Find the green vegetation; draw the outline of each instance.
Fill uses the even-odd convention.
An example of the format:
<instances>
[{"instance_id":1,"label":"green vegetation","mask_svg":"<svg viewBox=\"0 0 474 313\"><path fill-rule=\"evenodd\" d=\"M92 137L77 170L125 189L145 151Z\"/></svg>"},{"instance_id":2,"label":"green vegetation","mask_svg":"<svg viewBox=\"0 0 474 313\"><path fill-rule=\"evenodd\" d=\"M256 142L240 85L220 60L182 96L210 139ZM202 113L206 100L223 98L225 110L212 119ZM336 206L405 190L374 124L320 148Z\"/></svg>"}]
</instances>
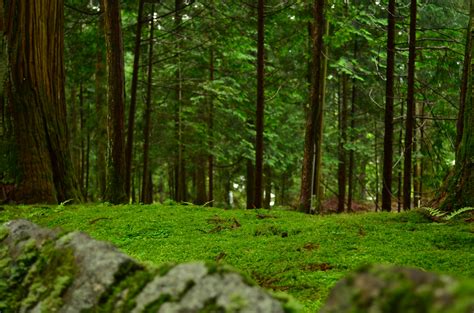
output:
<instances>
[{"instance_id":1,"label":"green vegetation","mask_svg":"<svg viewBox=\"0 0 474 313\"><path fill-rule=\"evenodd\" d=\"M0 208L0 223L17 218L25 218L46 227L60 227L66 230L82 230L97 239L110 241L126 253L142 262L150 264L178 263L196 260L215 261L233 266L265 288L289 293L305 306L304 312L315 312L326 298L329 290L342 276L364 264L377 263L387 263L410 266L460 277L474 277L474 235L474 226L464 221L465 216L461 214L445 223L435 223L425 215L415 211L398 214L388 213L346 214L326 216L314 216L283 210L225 210L193 206L159 205L133 205L113 206L100 204L75 206L7 206Z\"/></svg>"}]
</instances>

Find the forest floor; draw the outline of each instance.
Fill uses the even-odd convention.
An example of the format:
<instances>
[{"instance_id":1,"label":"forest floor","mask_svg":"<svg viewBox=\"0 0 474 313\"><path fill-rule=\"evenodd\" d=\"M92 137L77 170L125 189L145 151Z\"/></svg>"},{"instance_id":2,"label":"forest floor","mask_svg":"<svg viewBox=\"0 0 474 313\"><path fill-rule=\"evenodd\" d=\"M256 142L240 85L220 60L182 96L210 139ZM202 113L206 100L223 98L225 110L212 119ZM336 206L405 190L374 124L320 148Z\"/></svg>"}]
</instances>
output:
<instances>
[{"instance_id":1,"label":"forest floor","mask_svg":"<svg viewBox=\"0 0 474 313\"><path fill-rule=\"evenodd\" d=\"M98 239L112 242L124 252L149 265L198 260L214 261L231 265L254 280L264 288L291 294L304 308L303 312L316 312L327 296L330 288L344 275L362 265L372 263L388 263L414 267L455 276L474 278L474 224L466 222L462 216L448 223L435 223L418 212L398 213L368 213L315 216L284 210L226 210L193 206L159 205L131 205L111 206L104 204L62 206L0 206L0 223L17 218L25 218L44 226L83 231Z\"/></svg>"}]
</instances>

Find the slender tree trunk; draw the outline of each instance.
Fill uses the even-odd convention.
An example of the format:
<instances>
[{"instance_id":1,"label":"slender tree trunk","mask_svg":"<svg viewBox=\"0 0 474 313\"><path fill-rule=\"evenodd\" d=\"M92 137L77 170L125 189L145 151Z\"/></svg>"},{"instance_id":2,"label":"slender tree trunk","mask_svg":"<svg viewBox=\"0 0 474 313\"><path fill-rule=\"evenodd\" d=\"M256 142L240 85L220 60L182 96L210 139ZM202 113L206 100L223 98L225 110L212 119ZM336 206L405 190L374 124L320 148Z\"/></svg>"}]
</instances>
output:
<instances>
[{"instance_id":1,"label":"slender tree trunk","mask_svg":"<svg viewBox=\"0 0 474 313\"><path fill-rule=\"evenodd\" d=\"M322 75L320 71L323 71L322 61L324 25L325 26L324 14L325 0L314 0L313 7L313 20L311 44L312 65L311 69L311 77L310 108L307 115L305 129L304 153L301 180L301 187L298 208L301 211L311 213L311 204L313 168L313 157L315 141L315 135L317 128L316 124L318 120L318 116L322 119L321 85L320 79ZM315 164L319 164L316 160ZM318 125L321 127L322 123Z\"/></svg>"},{"instance_id":2,"label":"slender tree trunk","mask_svg":"<svg viewBox=\"0 0 474 313\"><path fill-rule=\"evenodd\" d=\"M345 199L346 191L346 166L347 160L346 152L344 146L347 140L347 125L348 97L347 87L348 83L347 74L342 74L341 79L342 80L341 85L342 83L341 107L339 117L339 124L340 134L338 152L339 156L338 173L338 205L337 212L340 213L344 212Z\"/></svg>"},{"instance_id":3,"label":"slender tree trunk","mask_svg":"<svg viewBox=\"0 0 474 313\"><path fill-rule=\"evenodd\" d=\"M85 196L85 174L86 160L85 153L86 153L84 137L85 133L85 121L84 96L83 85L81 82L79 85L79 124L80 152L79 154L80 158L79 169L79 173L80 189L83 196Z\"/></svg>"},{"instance_id":4,"label":"slender tree trunk","mask_svg":"<svg viewBox=\"0 0 474 313\"><path fill-rule=\"evenodd\" d=\"M254 204L255 204L254 198L255 194L255 168L252 162L252 160L248 159L247 162L246 169L247 173L246 184L246 208L249 209L253 209L255 208Z\"/></svg>"},{"instance_id":5,"label":"slender tree trunk","mask_svg":"<svg viewBox=\"0 0 474 313\"><path fill-rule=\"evenodd\" d=\"M387 31L388 35L387 40L387 58L386 81L386 95L385 118L384 149L382 196L382 211L391 211L392 185L393 144L393 127L394 105L394 78L395 56L395 0L389 0L388 13L388 26Z\"/></svg>"},{"instance_id":6,"label":"slender tree trunk","mask_svg":"<svg viewBox=\"0 0 474 313\"><path fill-rule=\"evenodd\" d=\"M151 176L151 172L149 168L149 146L151 126L151 122L152 102L151 95L153 72L153 55L154 33L154 5L152 5L150 17L149 38L148 63L147 70L147 81L146 104L144 118L144 135L143 156L142 195L141 202L147 204L152 203L153 197L149 193L152 189L150 185L152 184Z\"/></svg>"},{"instance_id":7,"label":"slender tree trunk","mask_svg":"<svg viewBox=\"0 0 474 313\"><path fill-rule=\"evenodd\" d=\"M127 139L125 151L125 189L128 200L130 197L130 188L132 165L133 146L134 138L136 103L137 93L138 77L140 58L141 37L143 20L143 16L144 0L139 0L139 4L137 19L137 25L135 37L135 41L134 56L132 78L131 84L130 103L128 119L128 124Z\"/></svg>"},{"instance_id":8,"label":"slender tree trunk","mask_svg":"<svg viewBox=\"0 0 474 313\"><path fill-rule=\"evenodd\" d=\"M107 54L108 90L108 151L107 155L108 161L106 200L112 203L123 203L127 201L127 196L125 190L125 170L124 141L124 69L123 46L121 22L120 2L111 0L104 0L105 38L106 38Z\"/></svg>"},{"instance_id":9,"label":"slender tree trunk","mask_svg":"<svg viewBox=\"0 0 474 313\"><path fill-rule=\"evenodd\" d=\"M374 135L375 133L374 140L374 154L375 174L375 212L379 211L379 168L378 149L377 136L378 138L377 131L377 121L374 120Z\"/></svg>"},{"instance_id":10,"label":"slender tree trunk","mask_svg":"<svg viewBox=\"0 0 474 313\"><path fill-rule=\"evenodd\" d=\"M12 105L19 167L18 187L15 196L17 201L24 203L52 203L61 202L69 199L78 200L82 198L77 188L78 184L74 171L69 149L64 90L64 67L63 56L64 20L63 1L40 0L31 2L24 0L20 1L4 1L2 21L5 21L3 32L7 43L10 78L9 100Z\"/></svg>"},{"instance_id":11,"label":"slender tree trunk","mask_svg":"<svg viewBox=\"0 0 474 313\"><path fill-rule=\"evenodd\" d=\"M354 190L355 170L355 151L353 148L350 150L349 157L348 182L348 192L347 207L349 212L352 211L352 206ZM355 142L355 127L356 127L355 123L356 103L357 95L356 84L356 80L352 78L352 93L350 119L351 143L354 144ZM354 51L354 57L357 58L357 44L355 44Z\"/></svg>"},{"instance_id":12,"label":"slender tree trunk","mask_svg":"<svg viewBox=\"0 0 474 313\"><path fill-rule=\"evenodd\" d=\"M196 168L196 195L195 204L200 205L201 205L207 202L206 185L206 176L205 159L206 161L205 155L199 155L197 158L196 163L197 167Z\"/></svg>"},{"instance_id":13,"label":"slender tree trunk","mask_svg":"<svg viewBox=\"0 0 474 313\"><path fill-rule=\"evenodd\" d=\"M106 187L106 146L107 138L106 119L105 76L106 66L104 61L105 57L104 44L103 46L104 38L104 19L103 14L99 17L96 46L97 44L95 77L95 88L96 104L95 109L97 124L95 127L96 131L96 172L97 177L99 198L100 200L104 199ZM101 4L101 10L103 10L103 6Z\"/></svg>"},{"instance_id":14,"label":"slender tree trunk","mask_svg":"<svg viewBox=\"0 0 474 313\"><path fill-rule=\"evenodd\" d=\"M403 197L403 206L404 210L410 210L411 206L411 186L412 172L411 174L412 166L412 151L414 143L413 138L414 126L415 120L414 118L416 107L414 95L416 48L416 24L417 4L417 0L411 0L410 19L410 34L409 49L407 93L407 109L405 131L405 147L404 170Z\"/></svg>"},{"instance_id":15,"label":"slender tree trunk","mask_svg":"<svg viewBox=\"0 0 474 313\"><path fill-rule=\"evenodd\" d=\"M413 150L416 154L413 166L413 187L414 203L414 207L420 207L421 203L422 181L421 173L422 175L422 158L420 157L422 149L423 137L423 124L418 125L417 126L415 122L414 138L413 143ZM420 116L423 123L423 103L420 107L415 105L415 111L418 111L416 116Z\"/></svg>"},{"instance_id":16,"label":"slender tree trunk","mask_svg":"<svg viewBox=\"0 0 474 313\"><path fill-rule=\"evenodd\" d=\"M272 183L272 172L270 167L266 166L265 169L265 190L264 203L263 207L266 209L270 209L271 207L271 203Z\"/></svg>"},{"instance_id":17,"label":"slender tree trunk","mask_svg":"<svg viewBox=\"0 0 474 313\"><path fill-rule=\"evenodd\" d=\"M256 118L256 150L255 173L255 187L254 208L262 208L263 190L263 142L264 120L264 64L265 60L264 49L264 24L265 12L264 8L265 2L264 0L258 0L258 26L257 59L257 95Z\"/></svg>"},{"instance_id":18,"label":"slender tree trunk","mask_svg":"<svg viewBox=\"0 0 474 313\"><path fill-rule=\"evenodd\" d=\"M403 177L402 172L403 174L403 168L400 161L400 164L398 172L398 176L397 207L397 212L400 212L402 207L402 187ZM403 127L404 126L400 125L398 148L399 146L398 155L401 157L403 153ZM404 103L403 100L400 104L400 116L404 116Z\"/></svg>"},{"instance_id":19,"label":"slender tree trunk","mask_svg":"<svg viewBox=\"0 0 474 313\"><path fill-rule=\"evenodd\" d=\"M214 100L212 94L209 97L209 116L208 123L209 139L208 172L208 198L209 206L213 207L214 197L214 148ZM215 78L215 66L214 62L215 56L214 46L211 46L210 50L209 63L209 78L211 85ZM210 6L211 14L211 18L214 17L214 2L215 1L211 0Z\"/></svg>"}]
</instances>

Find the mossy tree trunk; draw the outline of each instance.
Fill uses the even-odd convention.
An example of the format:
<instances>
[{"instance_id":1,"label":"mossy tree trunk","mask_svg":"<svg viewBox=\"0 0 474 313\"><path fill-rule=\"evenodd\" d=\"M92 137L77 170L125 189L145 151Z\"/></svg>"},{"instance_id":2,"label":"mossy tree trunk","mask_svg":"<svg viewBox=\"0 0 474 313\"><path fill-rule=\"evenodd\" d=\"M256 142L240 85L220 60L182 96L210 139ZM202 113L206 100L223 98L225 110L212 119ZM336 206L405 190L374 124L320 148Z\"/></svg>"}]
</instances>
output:
<instances>
[{"instance_id":1,"label":"mossy tree trunk","mask_svg":"<svg viewBox=\"0 0 474 313\"><path fill-rule=\"evenodd\" d=\"M468 73L464 75L467 82L467 91L465 101L459 112L458 119L463 122L458 122L458 136L459 140L456 152L456 161L454 170L447 184L446 195L441 205L442 209L450 211L465 207L474 207L474 116L473 99L474 87L472 74L474 70L474 60L472 56L472 44L474 37L474 0L471 0L470 17L466 47L465 62Z\"/></svg>"},{"instance_id":2,"label":"mossy tree trunk","mask_svg":"<svg viewBox=\"0 0 474 313\"><path fill-rule=\"evenodd\" d=\"M9 93L13 111L15 133L18 152L18 160L20 171L18 179L18 186L15 196L16 200L25 203L55 203L70 199L81 200L81 195L77 188L78 184L74 172L69 149L64 87L64 42L64 22L63 1L42 0L32 1L16 1L6 0L2 2L5 26L2 30L7 42L11 88Z\"/></svg>"},{"instance_id":3,"label":"mossy tree trunk","mask_svg":"<svg viewBox=\"0 0 474 313\"><path fill-rule=\"evenodd\" d=\"M105 34L106 42L108 89L108 148L107 154L108 164L106 193L105 200L114 203L121 203L126 202L125 183L125 166L124 143L124 64L120 6L119 1L108 0L103 1L104 7Z\"/></svg>"}]
</instances>

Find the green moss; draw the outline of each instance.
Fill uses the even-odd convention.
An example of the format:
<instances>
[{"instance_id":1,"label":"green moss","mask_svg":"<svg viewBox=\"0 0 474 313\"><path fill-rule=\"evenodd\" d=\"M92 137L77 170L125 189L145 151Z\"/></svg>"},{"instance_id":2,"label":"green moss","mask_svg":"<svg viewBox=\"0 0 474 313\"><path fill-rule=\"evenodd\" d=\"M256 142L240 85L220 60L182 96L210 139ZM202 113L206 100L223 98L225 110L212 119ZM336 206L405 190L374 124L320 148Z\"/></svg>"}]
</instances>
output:
<instances>
[{"instance_id":1,"label":"green moss","mask_svg":"<svg viewBox=\"0 0 474 313\"><path fill-rule=\"evenodd\" d=\"M172 297L168 294L162 294L158 299L151 303L147 305L143 311L143 313L156 313L164 303L171 301Z\"/></svg>"},{"instance_id":2,"label":"green moss","mask_svg":"<svg viewBox=\"0 0 474 313\"><path fill-rule=\"evenodd\" d=\"M3 225L0 225L0 241L2 241L7 237L9 233L8 228Z\"/></svg>"}]
</instances>

